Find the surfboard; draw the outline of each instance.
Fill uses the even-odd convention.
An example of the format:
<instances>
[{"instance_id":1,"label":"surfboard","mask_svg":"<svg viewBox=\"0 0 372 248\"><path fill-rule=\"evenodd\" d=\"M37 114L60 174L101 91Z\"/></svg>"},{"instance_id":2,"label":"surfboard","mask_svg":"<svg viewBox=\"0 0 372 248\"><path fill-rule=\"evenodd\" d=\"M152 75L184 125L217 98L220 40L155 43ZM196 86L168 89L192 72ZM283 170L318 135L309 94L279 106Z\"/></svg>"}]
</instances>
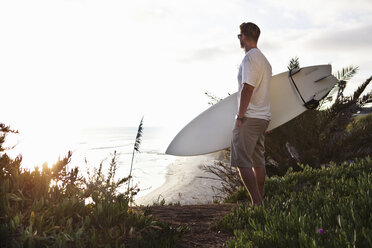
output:
<instances>
[{"instance_id":1,"label":"surfboard","mask_svg":"<svg viewBox=\"0 0 372 248\"><path fill-rule=\"evenodd\" d=\"M332 70L331 65L319 65L306 67L285 72L272 76L270 83L270 98L271 120L267 131L273 130L294 118L310 108L316 108L318 102L328 95L328 94L338 81L332 74ZM238 110L237 93L234 93L209 108L199 115L184 127L174 138L166 150L166 154L181 156L190 156L206 154L218 151L230 147L233 127Z\"/></svg>"}]
</instances>

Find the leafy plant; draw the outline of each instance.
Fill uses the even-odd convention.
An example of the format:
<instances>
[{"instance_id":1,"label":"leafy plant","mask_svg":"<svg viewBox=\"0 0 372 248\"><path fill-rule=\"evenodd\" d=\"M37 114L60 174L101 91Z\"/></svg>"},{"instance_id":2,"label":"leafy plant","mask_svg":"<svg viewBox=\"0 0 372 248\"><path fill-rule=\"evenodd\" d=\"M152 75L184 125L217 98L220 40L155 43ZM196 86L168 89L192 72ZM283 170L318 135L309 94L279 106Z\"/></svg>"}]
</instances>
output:
<instances>
[{"instance_id":1,"label":"leafy plant","mask_svg":"<svg viewBox=\"0 0 372 248\"><path fill-rule=\"evenodd\" d=\"M371 81L372 77L369 78L358 87L351 96L344 96L344 90L348 81L358 72L358 67L354 66L348 66L337 72L335 74L339 81L336 87L330 92L329 96L322 101L317 110L308 110L296 118L277 128L266 135L265 145L266 151L265 155L267 172L268 176L277 175L284 175L289 168L293 168L296 170L301 170L297 163L310 164L313 168L319 168L323 164L327 164L329 161L340 162L358 157L364 157L372 154L371 124L367 121L360 122L358 125L350 125L354 120L356 114L363 110L363 106L367 103L372 102L372 92L363 95L364 91ZM203 168L208 172L216 175L221 179L222 189L221 195L229 195L238 188L242 186L237 173L229 167L229 153L227 156L223 161L214 164L214 166ZM299 68L300 64L298 57L293 57L288 64L288 70ZM211 94L207 94L212 100L219 99ZM351 130L356 127L355 131Z\"/></svg>"},{"instance_id":2,"label":"leafy plant","mask_svg":"<svg viewBox=\"0 0 372 248\"><path fill-rule=\"evenodd\" d=\"M3 152L0 156L0 241L1 247L154 247L171 247L185 229L181 227L173 227L168 224L156 221L153 217L144 215L129 207L129 203L138 190L135 186L122 193L119 188L129 182L129 177L116 180L115 175L117 167L117 156L114 152L107 174L102 172L102 162L97 170L87 170L87 177L82 177L78 168L68 169L72 154L70 151L66 156L50 167L45 163L40 170L37 166L34 171L21 169L22 156L13 159ZM7 134L15 132L1 123L0 130L0 146L2 149Z\"/></svg>"},{"instance_id":3,"label":"leafy plant","mask_svg":"<svg viewBox=\"0 0 372 248\"><path fill-rule=\"evenodd\" d=\"M14 148L15 147L3 147L4 144L6 139L6 136L11 133L15 134L19 132L17 130L13 130L8 126L2 123L0 123L0 156L1 154L1 153L7 150Z\"/></svg>"},{"instance_id":4,"label":"leafy plant","mask_svg":"<svg viewBox=\"0 0 372 248\"><path fill-rule=\"evenodd\" d=\"M291 58L291 59L287 67L287 68L289 71L292 70L300 68L299 57L295 56L297 57Z\"/></svg>"},{"instance_id":5,"label":"leafy plant","mask_svg":"<svg viewBox=\"0 0 372 248\"><path fill-rule=\"evenodd\" d=\"M246 204L241 204L222 220L217 223L217 227L234 234L234 238L227 242L227 247L355 247L372 247L372 190L371 186L372 172L372 161L370 157L352 162L344 163L340 165L332 164L321 169L314 169L309 166L301 166L302 171L296 172L289 170L283 178L275 176L267 180L266 193L266 198L263 206L253 208ZM242 188L238 195L246 190Z\"/></svg>"},{"instance_id":6,"label":"leafy plant","mask_svg":"<svg viewBox=\"0 0 372 248\"><path fill-rule=\"evenodd\" d=\"M206 93L205 91L205 95L211 100L208 103L208 105L213 105L217 103L223 99L219 97L218 97L215 95L207 91Z\"/></svg>"},{"instance_id":7,"label":"leafy plant","mask_svg":"<svg viewBox=\"0 0 372 248\"><path fill-rule=\"evenodd\" d=\"M301 163L310 164L316 168L330 161L339 162L357 157L363 157L372 154L372 141L368 134L367 136L370 142L362 141L358 141L361 139L365 140L366 136L353 136L353 139L347 138L352 134L345 129L353 120L355 115L369 99L372 91L362 98L362 94L372 79L371 77L361 84L351 97L346 97L343 93L348 80L358 71L358 67L349 66L336 73L339 80L338 85L331 92L329 97L321 103L317 110L309 110L291 121L269 133L266 137L266 158L269 174L279 174L283 175L290 166L298 169L297 163ZM358 145L364 143L363 149L359 149ZM368 125L361 128L368 131ZM298 58L296 62L299 66ZM289 66L294 62L291 61ZM331 105L328 104L332 101Z\"/></svg>"}]
</instances>

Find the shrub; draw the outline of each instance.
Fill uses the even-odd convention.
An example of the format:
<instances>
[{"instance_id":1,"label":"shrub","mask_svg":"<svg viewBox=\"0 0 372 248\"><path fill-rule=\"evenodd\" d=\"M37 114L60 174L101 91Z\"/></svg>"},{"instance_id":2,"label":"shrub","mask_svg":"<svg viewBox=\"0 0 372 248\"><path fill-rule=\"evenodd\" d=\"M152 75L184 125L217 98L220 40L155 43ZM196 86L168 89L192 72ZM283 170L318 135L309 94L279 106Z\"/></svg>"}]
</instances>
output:
<instances>
[{"instance_id":1,"label":"shrub","mask_svg":"<svg viewBox=\"0 0 372 248\"><path fill-rule=\"evenodd\" d=\"M288 171L284 177L273 177L267 180L265 201L263 206L253 208L248 205L240 205L222 220L217 223L218 227L233 233L235 237L227 242L228 247L372 247L372 188L371 184L372 174L372 159L368 157L364 159L358 160L354 163L344 163L340 165L333 164L330 168L314 169L309 166L302 166L302 172Z\"/></svg>"},{"instance_id":2,"label":"shrub","mask_svg":"<svg viewBox=\"0 0 372 248\"><path fill-rule=\"evenodd\" d=\"M0 243L2 247L140 247L171 247L183 230L181 227L173 228L167 224L161 223L152 218L136 212L129 206L131 199L139 190L135 187L131 187L123 193L117 189L128 183L129 176L118 180L114 179L116 168L116 154L113 155L107 177L102 171L102 165L86 178L81 177L78 168L67 169L72 155L69 151L66 157L60 160L49 168L47 164L43 165L42 169L37 168L33 171L21 168L22 156L13 159L9 158L3 145L7 134L14 132L1 123L0 129Z\"/></svg>"}]
</instances>

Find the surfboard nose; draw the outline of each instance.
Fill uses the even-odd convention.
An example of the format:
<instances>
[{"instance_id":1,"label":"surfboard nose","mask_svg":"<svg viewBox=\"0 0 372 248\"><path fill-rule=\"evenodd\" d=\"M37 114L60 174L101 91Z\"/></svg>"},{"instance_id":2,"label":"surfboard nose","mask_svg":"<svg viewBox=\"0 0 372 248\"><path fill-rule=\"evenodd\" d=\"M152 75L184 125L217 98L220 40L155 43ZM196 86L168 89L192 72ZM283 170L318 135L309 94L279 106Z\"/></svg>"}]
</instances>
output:
<instances>
[{"instance_id":1,"label":"surfboard nose","mask_svg":"<svg viewBox=\"0 0 372 248\"><path fill-rule=\"evenodd\" d=\"M170 155L177 155L179 154L175 153L174 148L173 150L171 144L172 146L172 142L168 147L165 152L165 154Z\"/></svg>"}]
</instances>

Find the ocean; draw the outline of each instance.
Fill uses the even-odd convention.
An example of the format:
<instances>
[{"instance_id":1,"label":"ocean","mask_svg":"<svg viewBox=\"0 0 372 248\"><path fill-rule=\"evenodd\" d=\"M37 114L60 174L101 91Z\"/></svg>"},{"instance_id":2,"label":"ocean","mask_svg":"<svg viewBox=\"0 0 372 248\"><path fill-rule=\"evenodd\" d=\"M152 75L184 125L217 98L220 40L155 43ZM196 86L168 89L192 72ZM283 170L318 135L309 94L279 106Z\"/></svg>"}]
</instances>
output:
<instances>
[{"instance_id":1,"label":"ocean","mask_svg":"<svg viewBox=\"0 0 372 248\"><path fill-rule=\"evenodd\" d=\"M75 147L72 160L72 165L85 163L85 159L90 168L94 167L98 168L99 164L103 161L103 169L106 173L114 153L116 151L118 162L118 168L116 174L116 178L122 178L129 175L135 139L138 131L137 127L112 127L110 128L86 128L81 130L79 140ZM139 152L135 152L134 156L132 173L133 179L133 183L138 185L140 191L136 198L146 195L164 183L168 167L177 157L164 154L170 139L169 135L166 129L162 128L148 127L144 127Z\"/></svg>"},{"instance_id":2,"label":"ocean","mask_svg":"<svg viewBox=\"0 0 372 248\"><path fill-rule=\"evenodd\" d=\"M36 166L40 168L46 163L51 166L60 158L66 157L68 151L72 151L72 157L69 168L77 167L84 175L87 168L91 171L103 164L103 172L107 175L111 160L115 151L117 155L117 164L116 179L127 177L129 174L136 135L139 127L101 127L99 128L65 129L55 129L39 131L28 131L24 132L20 131L20 134L11 134L7 136L6 147L16 146L14 148L6 151L11 158L22 155L22 168L33 170ZM134 157L132 174L134 186L136 183L140 190L136 198L143 196L164 184L169 165L177 159L176 157L164 154L167 147L174 135L165 128L148 127L144 126L143 131L142 141L139 148L140 152L135 152Z\"/></svg>"}]
</instances>

